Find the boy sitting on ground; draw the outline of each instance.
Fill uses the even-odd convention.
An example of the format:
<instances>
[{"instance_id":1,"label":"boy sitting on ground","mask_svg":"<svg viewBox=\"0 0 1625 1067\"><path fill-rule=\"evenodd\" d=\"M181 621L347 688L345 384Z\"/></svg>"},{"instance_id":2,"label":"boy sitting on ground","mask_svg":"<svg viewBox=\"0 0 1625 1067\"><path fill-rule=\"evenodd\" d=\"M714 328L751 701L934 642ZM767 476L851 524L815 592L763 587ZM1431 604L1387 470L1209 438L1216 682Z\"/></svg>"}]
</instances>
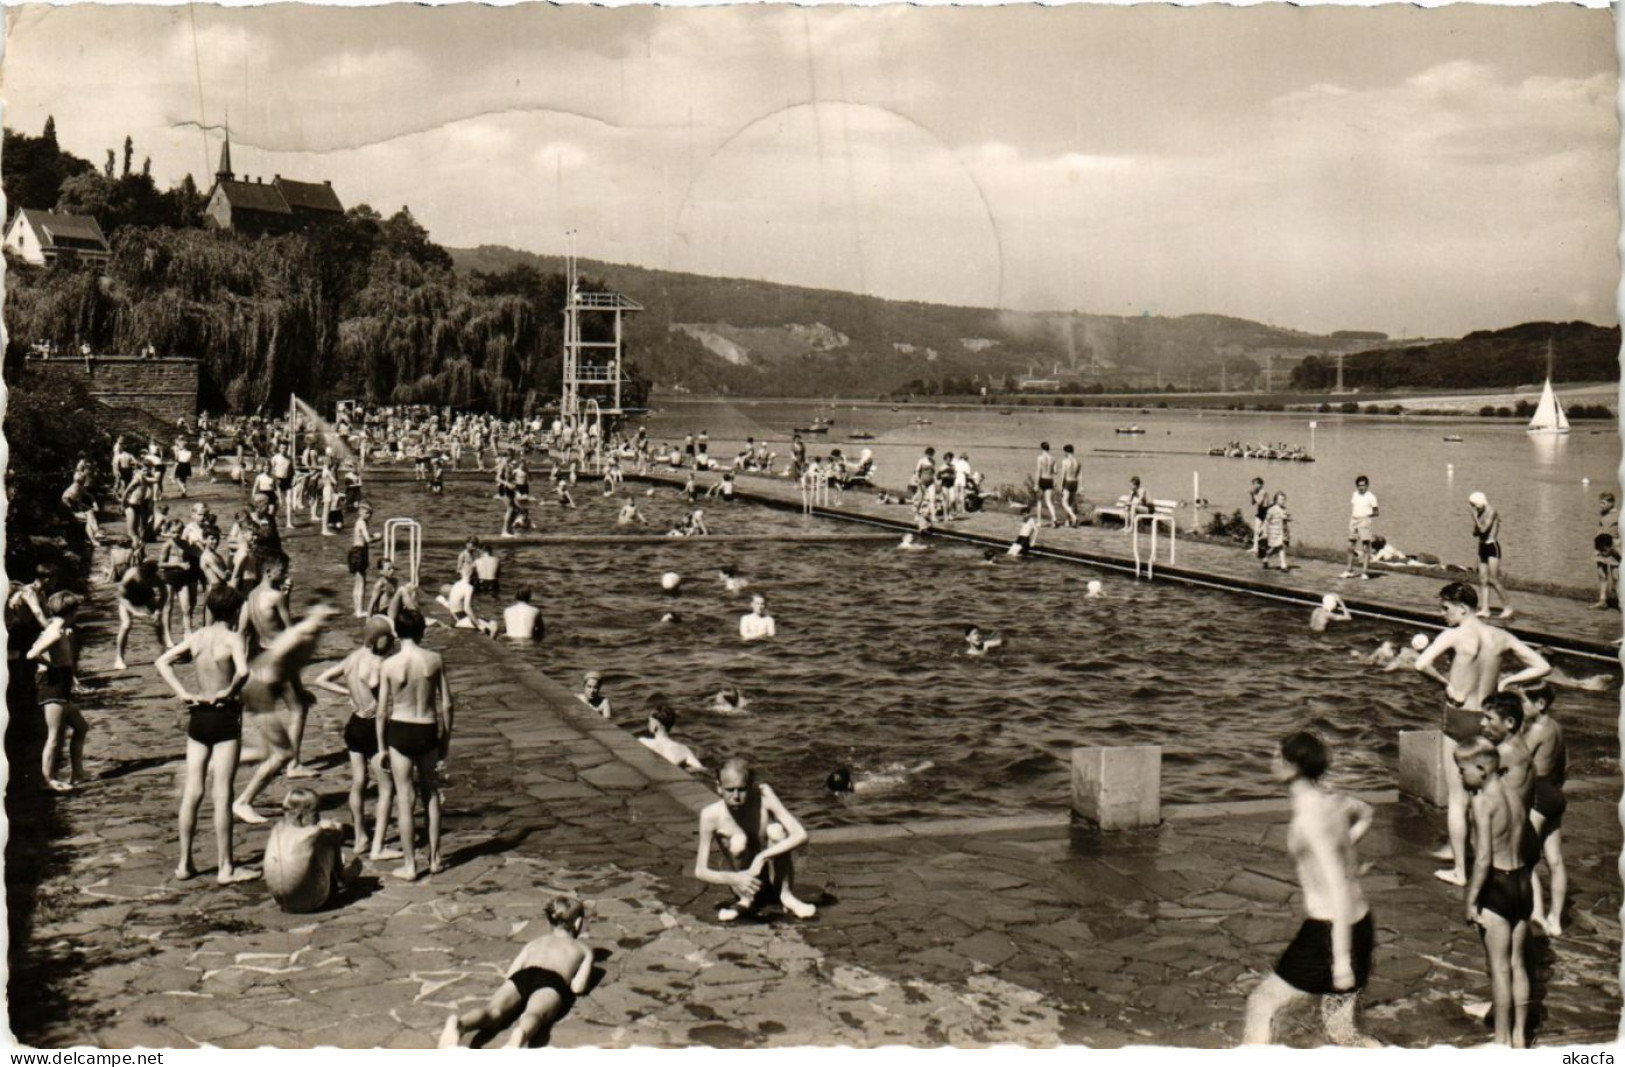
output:
<instances>
[{"instance_id":1,"label":"boy sitting on ground","mask_svg":"<svg viewBox=\"0 0 1625 1067\"><path fill-rule=\"evenodd\" d=\"M283 911L296 914L318 911L335 901L360 873L360 859L354 856L347 866L342 861L342 845L347 833L342 825L319 817L317 796L311 790L298 787L289 790L284 803L284 819L272 827L264 853L264 879L274 898Z\"/></svg>"}]
</instances>

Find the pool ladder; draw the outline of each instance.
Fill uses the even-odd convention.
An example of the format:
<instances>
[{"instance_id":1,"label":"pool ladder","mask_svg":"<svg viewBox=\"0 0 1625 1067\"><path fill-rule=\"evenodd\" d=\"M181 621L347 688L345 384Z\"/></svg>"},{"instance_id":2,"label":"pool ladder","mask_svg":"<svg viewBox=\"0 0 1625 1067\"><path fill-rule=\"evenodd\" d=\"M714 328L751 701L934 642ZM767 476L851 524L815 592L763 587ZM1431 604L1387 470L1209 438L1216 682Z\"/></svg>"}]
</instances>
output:
<instances>
[{"instance_id":1,"label":"pool ladder","mask_svg":"<svg viewBox=\"0 0 1625 1067\"><path fill-rule=\"evenodd\" d=\"M420 524L412 518L397 517L386 520L383 533L385 558L395 563L397 555L397 535L405 531L411 584L415 586L419 584L422 533Z\"/></svg>"}]
</instances>

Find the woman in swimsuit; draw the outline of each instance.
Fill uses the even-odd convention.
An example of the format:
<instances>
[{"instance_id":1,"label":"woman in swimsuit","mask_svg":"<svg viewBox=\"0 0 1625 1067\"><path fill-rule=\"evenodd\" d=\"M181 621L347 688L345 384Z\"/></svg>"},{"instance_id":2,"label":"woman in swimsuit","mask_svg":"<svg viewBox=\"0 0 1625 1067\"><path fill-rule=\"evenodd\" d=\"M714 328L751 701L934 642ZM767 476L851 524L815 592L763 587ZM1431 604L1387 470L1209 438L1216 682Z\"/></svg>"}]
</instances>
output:
<instances>
[{"instance_id":1,"label":"woman in swimsuit","mask_svg":"<svg viewBox=\"0 0 1625 1067\"><path fill-rule=\"evenodd\" d=\"M88 724L72 699L77 663L74 624L81 599L73 593L59 592L50 596L45 605L48 620L43 632L27 652L27 659L37 662L36 699L44 714L48 736L41 756L44 788L65 793L84 780L83 753ZM71 733L70 750L71 774L66 783L56 777L59 750L65 725Z\"/></svg>"},{"instance_id":2,"label":"woman in swimsuit","mask_svg":"<svg viewBox=\"0 0 1625 1067\"><path fill-rule=\"evenodd\" d=\"M1285 844L1297 867L1306 918L1275 967L1253 992L1248 1000L1244 1044L1268 1044L1274 1040L1273 1022L1280 1010L1309 996L1319 996L1327 1035L1334 1044L1378 1048L1376 1043L1360 1034L1356 1025L1357 997L1368 981L1374 944L1374 924L1359 884L1356 846L1371 825L1372 811L1366 802L1332 791L1321 781L1330 759L1324 746L1316 736L1299 731L1283 741L1273 760L1274 777L1288 785L1293 810Z\"/></svg>"},{"instance_id":3,"label":"woman in swimsuit","mask_svg":"<svg viewBox=\"0 0 1625 1067\"><path fill-rule=\"evenodd\" d=\"M1478 615L1487 618L1491 613L1490 592L1498 594L1502 603L1500 618L1508 618L1513 615L1501 577L1501 550L1499 544L1499 531L1500 517L1482 492L1474 492L1469 497L1470 510L1474 523L1474 532L1477 543L1480 604Z\"/></svg>"}]
</instances>

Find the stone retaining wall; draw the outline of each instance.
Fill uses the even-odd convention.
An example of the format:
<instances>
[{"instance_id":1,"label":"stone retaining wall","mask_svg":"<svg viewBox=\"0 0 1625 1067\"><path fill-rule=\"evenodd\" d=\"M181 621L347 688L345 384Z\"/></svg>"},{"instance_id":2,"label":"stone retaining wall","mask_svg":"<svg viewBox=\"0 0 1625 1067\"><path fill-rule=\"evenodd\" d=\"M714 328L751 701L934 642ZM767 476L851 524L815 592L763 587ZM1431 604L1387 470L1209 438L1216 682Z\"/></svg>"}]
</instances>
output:
<instances>
[{"instance_id":1,"label":"stone retaining wall","mask_svg":"<svg viewBox=\"0 0 1625 1067\"><path fill-rule=\"evenodd\" d=\"M196 359L180 357L146 359L135 357L97 355L89 358L61 358L28 361L29 372L59 379L72 379L83 385L92 398L109 407L138 410L173 425L177 419L195 417L198 409L199 364Z\"/></svg>"}]
</instances>

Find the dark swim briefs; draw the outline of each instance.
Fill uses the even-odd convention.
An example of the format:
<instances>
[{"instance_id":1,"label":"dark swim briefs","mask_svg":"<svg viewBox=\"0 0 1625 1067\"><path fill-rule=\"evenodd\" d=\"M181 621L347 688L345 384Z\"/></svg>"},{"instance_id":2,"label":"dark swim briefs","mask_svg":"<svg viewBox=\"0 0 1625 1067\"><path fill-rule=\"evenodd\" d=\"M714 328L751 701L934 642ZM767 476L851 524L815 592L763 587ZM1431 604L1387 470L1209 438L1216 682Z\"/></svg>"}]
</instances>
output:
<instances>
[{"instance_id":1,"label":"dark swim briefs","mask_svg":"<svg viewBox=\"0 0 1625 1067\"><path fill-rule=\"evenodd\" d=\"M1278 961L1274 972L1285 982L1303 992L1316 995L1335 995L1341 992L1334 987L1333 976L1332 922L1326 920L1305 919L1299 930ZM1374 922L1369 911L1351 929L1350 961L1354 976L1354 990L1363 989L1368 982L1374 946Z\"/></svg>"},{"instance_id":2,"label":"dark swim briefs","mask_svg":"<svg viewBox=\"0 0 1625 1067\"><path fill-rule=\"evenodd\" d=\"M1531 807L1532 811L1540 813L1544 817L1543 835L1547 835L1559 828L1567 805L1566 798L1561 785L1551 778L1537 776L1534 780Z\"/></svg>"},{"instance_id":3,"label":"dark swim briefs","mask_svg":"<svg viewBox=\"0 0 1625 1067\"><path fill-rule=\"evenodd\" d=\"M192 703L188 705L187 737L207 746L233 741L240 741L242 729L242 703L234 697L219 701Z\"/></svg>"},{"instance_id":4,"label":"dark swim briefs","mask_svg":"<svg viewBox=\"0 0 1625 1067\"><path fill-rule=\"evenodd\" d=\"M1501 554L1498 543L1493 541L1485 541L1479 543L1478 550L1478 554L1480 562L1487 562L1492 559L1500 558Z\"/></svg>"},{"instance_id":5,"label":"dark swim briefs","mask_svg":"<svg viewBox=\"0 0 1625 1067\"><path fill-rule=\"evenodd\" d=\"M1053 479L1049 478L1039 478L1037 481L1037 487L1039 491L1048 491L1053 489L1054 485Z\"/></svg>"},{"instance_id":6,"label":"dark swim briefs","mask_svg":"<svg viewBox=\"0 0 1625 1067\"><path fill-rule=\"evenodd\" d=\"M347 558L347 565L349 573L353 575L364 575L368 572L370 565L370 554L368 545L354 545L349 551Z\"/></svg>"},{"instance_id":7,"label":"dark swim briefs","mask_svg":"<svg viewBox=\"0 0 1625 1067\"><path fill-rule=\"evenodd\" d=\"M73 675L73 668L65 666L46 666L36 672L36 703L41 706L48 704L66 704L71 698Z\"/></svg>"},{"instance_id":8,"label":"dark swim briefs","mask_svg":"<svg viewBox=\"0 0 1625 1067\"><path fill-rule=\"evenodd\" d=\"M174 478L178 481L184 481L190 478L192 471L190 462L177 462L174 469Z\"/></svg>"},{"instance_id":9,"label":"dark swim briefs","mask_svg":"<svg viewBox=\"0 0 1625 1067\"><path fill-rule=\"evenodd\" d=\"M386 725L386 741L390 749L414 760L418 759L434 751L439 745L438 728L436 723L422 723L393 720Z\"/></svg>"},{"instance_id":10,"label":"dark swim briefs","mask_svg":"<svg viewBox=\"0 0 1625 1067\"><path fill-rule=\"evenodd\" d=\"M494 578L488 579L482 578L474 578L474 588L476 593L495 595L500 595L500 578Z\"/></svg>"},{"instance_id":11,"label":"dark swim briefs","mask_svg":"<svg viewBox=\"0 0 1625 1067\"><path fill-rule=\"evenodd\" d=\"M1504 870L1492 868L1476 902L1479 908L1496 913L1512 925L1528 920L1533 915L1532 868L1526 866L1511 870Z\"/></svg>"},{"instance_id":12,"label":"dark swim briefs","mask_svg":"<svg viewBox=\"0 0 1625 1067\"><path fill-rule=\"evenodd\" d=\"M1482 725L1482 712L1465 709L1451 698L1447 691L1443 698L1443 730L1446 735L1459 744L1480 736Z\"/></svg>"},{"instance_id":13,"label":"dark swim briefs","mask_svg":"<svg viewBox=\"0 0 1625 1067\"><path fill-rule=\"evenodd\" d=\"M362 755L370 761L378 752L376 721L374 718L365 718L353 713L344 727L343 735L347 750Z\"/></svg>"},{"instance_id":14,"label":"dark swim briefs","mask_svg":"<svg viewBox=\"0 0 1625 1067\"><path fill-rule=\"evenodd\" d=\"M568 981L554 971L538 967L525 967L506 978L519 992L522 1006L526 1005L535 993L545 989L554 991L560 999L560 1008L554 1018L560 1018L571 1009L577 997Z\"/></svg>"}]
</instances>

